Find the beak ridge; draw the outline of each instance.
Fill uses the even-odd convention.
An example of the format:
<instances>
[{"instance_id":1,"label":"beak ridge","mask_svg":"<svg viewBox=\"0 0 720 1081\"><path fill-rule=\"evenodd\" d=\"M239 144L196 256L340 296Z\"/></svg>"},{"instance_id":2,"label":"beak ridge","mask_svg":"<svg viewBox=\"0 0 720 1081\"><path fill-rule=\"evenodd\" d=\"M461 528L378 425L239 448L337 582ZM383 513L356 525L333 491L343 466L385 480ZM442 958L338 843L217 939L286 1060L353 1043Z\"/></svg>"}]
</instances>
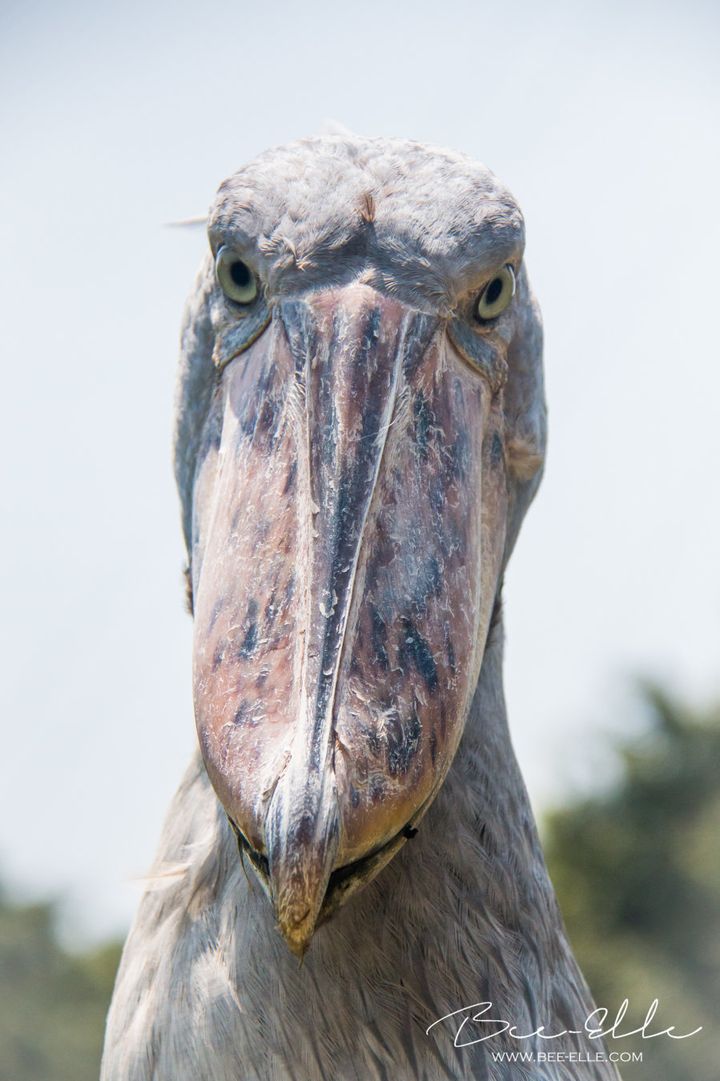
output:
<instances>
[{"instance_id":1,"label":"beak ridge","mask_svg":"<svg viewBox=\"0 0 720 1081\"><path fill-rule=\"evenodd\" d=\"M338 849L340 822L334 764L334 712L336 691L347 627L353 604L355 576L389 426L392 419L403 360L403 335L418 314L362 285L345 291L341 306L334 295L319 295L312 303L288 302L280 311L304 404L307 438L299 453L298 473L308 502L301 553L302 576L307 583L308 608L301 662L301 707L294 734L289 762L277 784L267 813L265 829L271 891L279 927L293 952L301 956L311 938L325 898Z\"/></svg>"}]
</instances>

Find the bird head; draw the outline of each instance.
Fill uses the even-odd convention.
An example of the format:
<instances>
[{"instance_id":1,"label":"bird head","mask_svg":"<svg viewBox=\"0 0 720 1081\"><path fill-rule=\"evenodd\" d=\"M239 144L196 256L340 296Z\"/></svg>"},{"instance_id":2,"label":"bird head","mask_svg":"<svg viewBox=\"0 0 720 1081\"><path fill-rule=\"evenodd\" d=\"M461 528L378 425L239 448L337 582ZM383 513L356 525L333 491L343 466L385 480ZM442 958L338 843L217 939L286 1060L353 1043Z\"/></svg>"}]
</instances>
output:
<instances>
[{"instance_id":1,"label":"bird head","mask_svg":"<svg viewBox=\"0 0 720 1081\"><path fill-rule=\"evenodd\" d=\"M267 152L222 183L208 220L209 251L189 300L183 334L175 467L183 506L194 617L193 687L197 729L207 772L244 851L273 905L278 927L295 953L302 955L318 925L380 871L414 833L451 767L478 682L489 625L498 602L504 566L541 472L545 440L540 321L523 266L523 218L512 196L487 169L459 155L403 141L328 135Z\"/></svg>"}]
</instances>

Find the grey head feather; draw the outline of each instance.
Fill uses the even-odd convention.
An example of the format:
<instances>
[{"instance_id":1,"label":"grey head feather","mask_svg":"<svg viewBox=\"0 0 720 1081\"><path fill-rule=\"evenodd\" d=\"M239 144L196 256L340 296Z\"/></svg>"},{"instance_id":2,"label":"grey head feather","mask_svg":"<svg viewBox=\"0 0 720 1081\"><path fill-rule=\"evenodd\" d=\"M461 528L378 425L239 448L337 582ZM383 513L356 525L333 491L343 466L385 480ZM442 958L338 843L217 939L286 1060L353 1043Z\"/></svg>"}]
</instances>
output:
<instances>
[{"instance_id":1,"label":"grey head feather","mask_svg":"<svg viewBox=\"0 0 720 1081\"><path fill-rule=\"evenodd\" d=\"M344 133L312 137L265 152L222 183L207 220L211 250L228 239L260 270L273 300L358 279L371 284L418 309L451 317L487 271L524 251L525 234L522 214L510 192L486 167L454 151L430 147L413 141L384 138L368 139ZM539 312L522 265L518 281L521 318L509 348L512 359L505 393L511 463L516 479L507 551L508 557L524 513L539 484L546 434L542 365L542 332ZM212 257L207 253L185 312L177 405L176 468L188 552L191 544L190 498L196 461L216 375L211 359L216 335L223 329L224 308L217 300Z\"/></svg>"}]
</instances>

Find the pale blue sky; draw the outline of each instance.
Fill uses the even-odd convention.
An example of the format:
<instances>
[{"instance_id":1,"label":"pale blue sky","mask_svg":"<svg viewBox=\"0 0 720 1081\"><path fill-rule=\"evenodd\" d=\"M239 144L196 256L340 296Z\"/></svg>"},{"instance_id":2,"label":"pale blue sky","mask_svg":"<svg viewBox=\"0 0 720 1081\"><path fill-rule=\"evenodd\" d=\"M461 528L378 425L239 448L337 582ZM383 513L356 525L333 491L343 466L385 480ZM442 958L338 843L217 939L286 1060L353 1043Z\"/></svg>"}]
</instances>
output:
<instances>
[{"instance_id":1,"label":"pale blue sky","mask_svg":"<svg viewBox=\"0 0 720 1081\"><path fill-rule=\"evenodd\" d=\"M711 4L407 3L189 4L4 4L0 16L1 233L3 641L0 874L25 891L54 891L68 899L79 932L93 935L124 927L138 895L131 882L150 862L163 813L194 743L189 686L191 625L182 608L180 529L170 463L173 384L180 314L205 242L201 231L165 230L163 222L204 212L222 178L264 147L315 131L330 117L361 133L401 135L452 146L483 160L510 186L526 211L529 270L544 310L551 435L547 475L509 571L507 695L517 750L537 809L607 773L604 733L632 723L628 679L633 673L657 674L696 700L720 690L720 571L717 560L720 367L717 340L720 161L718 142L718 19Z\"/></svg>"}]
</instances>

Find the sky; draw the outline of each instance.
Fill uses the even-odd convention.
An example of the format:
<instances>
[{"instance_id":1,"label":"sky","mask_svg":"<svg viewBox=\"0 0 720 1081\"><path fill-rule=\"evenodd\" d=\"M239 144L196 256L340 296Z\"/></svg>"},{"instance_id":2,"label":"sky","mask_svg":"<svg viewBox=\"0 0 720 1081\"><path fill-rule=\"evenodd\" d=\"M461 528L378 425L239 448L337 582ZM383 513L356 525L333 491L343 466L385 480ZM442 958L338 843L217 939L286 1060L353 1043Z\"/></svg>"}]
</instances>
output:
<instances>
[{"instance_id":1,"label":"sky","mask_svg":"<svg viewBox=\"0 0 720 1081\"><path fill-rule=\"evenodd\" d=\"M507 695L514 741L536 812L604 783L613 775L608 737L642 728L634 680L655 677L696 703L720 694L720 562L717 558L720 368L717 339L719 18L711 3L489 3L470 0L327 3L13 3L0 9L0 200L2 555L0 878L22 896L52 895L63 901L68 935L82 940L123 931L134 909L168 803L194 746L190 682L191 623L183 608L182 548L170 453L178 334L182 308L207 241L202 230L168 228L166 222L204 214L220 181L264 148L319 131L330 120L366 135L399 135L454 148L486 163L512 190L526 214L528 271L544 312L550 437L546 475L511 562L506 589Z\"/></svg>"}]
</instances>

